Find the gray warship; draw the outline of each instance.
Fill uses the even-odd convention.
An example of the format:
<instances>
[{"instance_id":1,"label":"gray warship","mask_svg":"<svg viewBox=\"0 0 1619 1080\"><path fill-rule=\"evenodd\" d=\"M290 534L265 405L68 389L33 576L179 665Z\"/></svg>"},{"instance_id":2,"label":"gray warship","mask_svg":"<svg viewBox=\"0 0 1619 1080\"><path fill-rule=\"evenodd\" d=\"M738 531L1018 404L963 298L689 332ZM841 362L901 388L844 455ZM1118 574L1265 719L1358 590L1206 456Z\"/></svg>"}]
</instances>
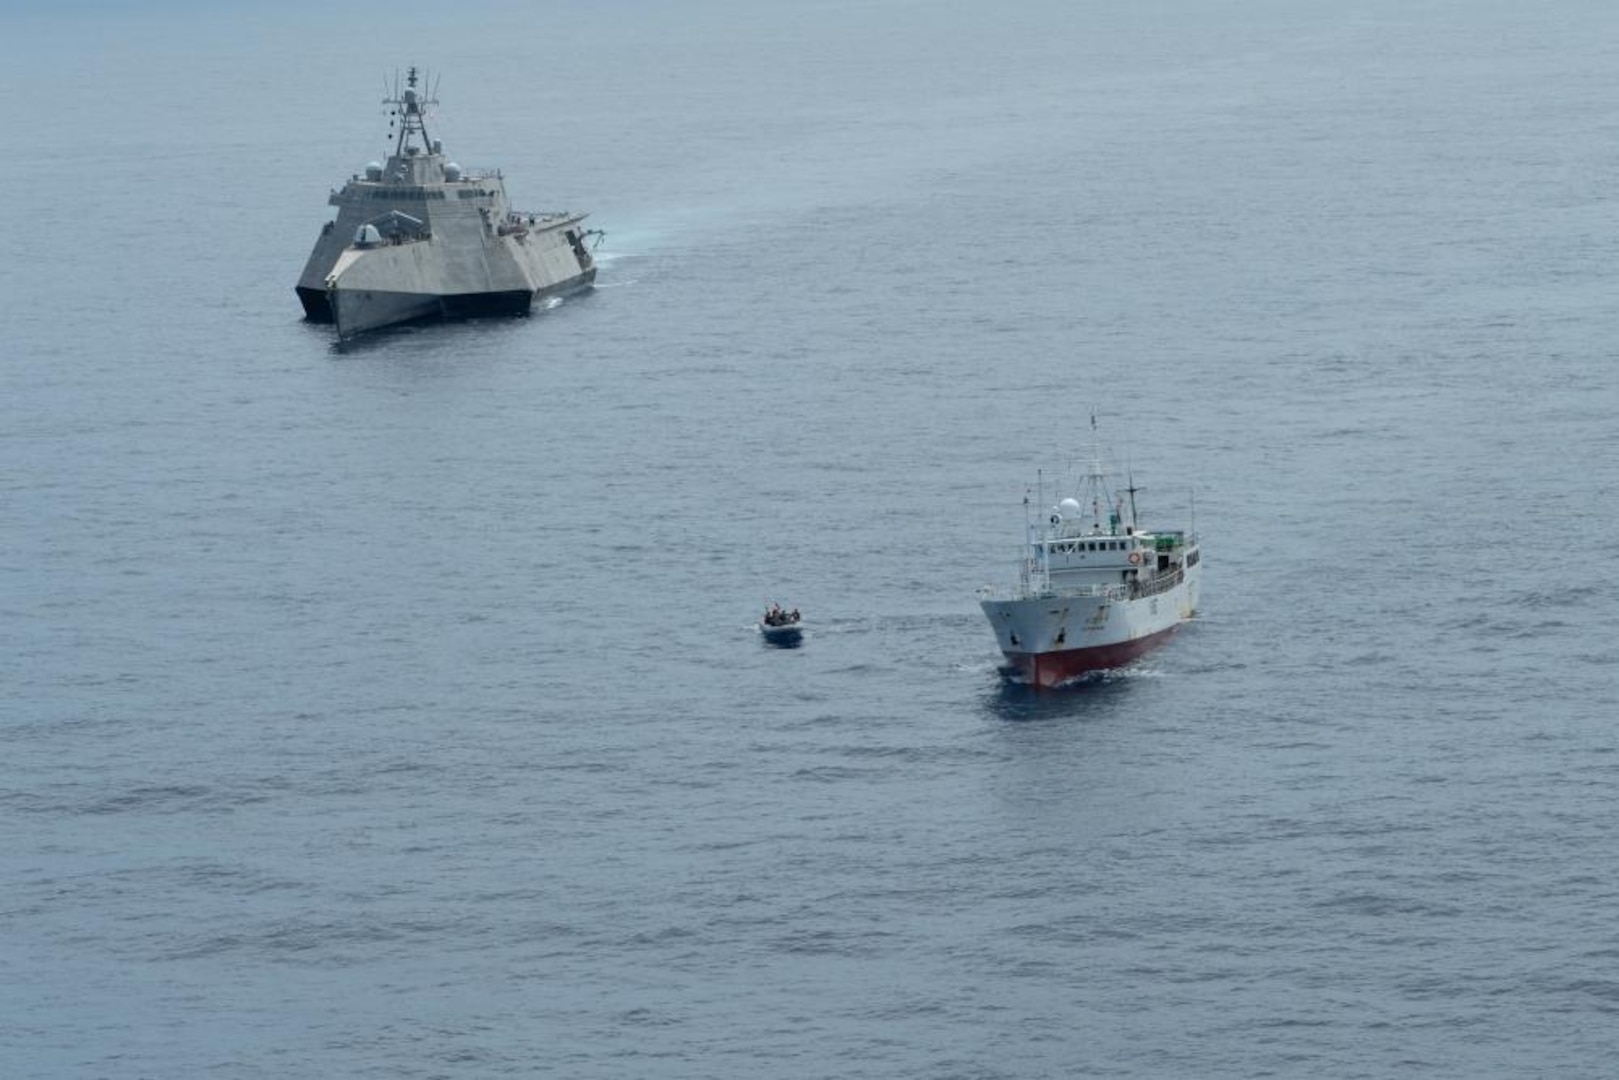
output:
<instances>
[{"instance_id":1,"label":"gray warship","mask_svg":"<svg viewBox=\"0 0 1619 1080\"><path fill-rule=\"evenodd\" d=\"M338 214L321 231L296 287L308 321L335 324L339 340L401 323L447 318L526 314L536 299L589 289L597 271L587 240L601 233L582 227L586 214L565 212L518 212L509 207L501 172L467 170L446 159L440 142L429 137L426 110L438 102L415 67L410 67L403 88L398 83L383 104L391 107L398 128L387 164L372 162L328 197Z\"/></svg>"}]
</instances>

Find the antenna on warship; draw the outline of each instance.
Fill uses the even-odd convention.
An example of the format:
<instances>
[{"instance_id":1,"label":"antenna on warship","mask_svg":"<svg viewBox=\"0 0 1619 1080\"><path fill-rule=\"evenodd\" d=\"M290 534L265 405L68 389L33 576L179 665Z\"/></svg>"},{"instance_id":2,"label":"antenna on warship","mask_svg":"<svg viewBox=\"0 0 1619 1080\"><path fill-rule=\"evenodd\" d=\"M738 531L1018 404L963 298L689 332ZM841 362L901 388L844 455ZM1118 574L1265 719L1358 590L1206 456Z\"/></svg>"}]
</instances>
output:
<instances>
[{"instance_id":1,"label":"antenna on warship","mask_svg":"<svg viewBox=\"0 0 1619 1080\"><path fill-rule=\"evenodd\" d=\"M413 65L408 68L404 88L400 91L396 74L395 89L391 98L385 99L384 104L394 106L399 123L394 152L396 156L404 157L413 146L412 135L420 135L423 150L431 150L431 141L425 125L426 107L437 104L436 94L417 91L418 83L423 80L424 74L417 66Z\"/></svg>"}]
</instances>

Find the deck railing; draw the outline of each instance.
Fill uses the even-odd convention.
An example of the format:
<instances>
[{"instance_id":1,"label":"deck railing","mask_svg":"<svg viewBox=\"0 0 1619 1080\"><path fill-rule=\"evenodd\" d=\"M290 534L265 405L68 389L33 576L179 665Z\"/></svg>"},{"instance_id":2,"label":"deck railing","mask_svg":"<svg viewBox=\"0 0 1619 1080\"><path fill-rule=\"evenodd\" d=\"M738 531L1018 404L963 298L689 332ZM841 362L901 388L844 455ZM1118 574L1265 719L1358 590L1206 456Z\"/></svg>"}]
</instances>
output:
<instances>
[{"instance_id":1,"label":"deck railing","mask_svg":"<svg viewBox=\"0 0 1619 1080\"><path fill-rule=\"evenodd\" d=\"M978 591L979 598L985 600L1006 600L1034 597L1063 597L1088 598L1103 597L1117 601L1150 597L1172 590L1185 580L1185 569L1179 566L1171 572L1130 583L1106 583L1075 585L1053 585L1049 575L1037 560L1026 560L1022 565L1019 582L1012 586L982 586Z\"/></svg>"},{"instance_id":2,"label":"deck railing","mask_svg":"<svg viewBox=\"0 0 1619 1080\"><path fill-rule=\"evenodd\" d=\"M1157 595L1170 590L1174 588L1184 581L1186 571L1181 567L1176 567L1172 572L1157 576L1138 586L1133 595L1138 598Z\"/></svg>"}]
</instances>

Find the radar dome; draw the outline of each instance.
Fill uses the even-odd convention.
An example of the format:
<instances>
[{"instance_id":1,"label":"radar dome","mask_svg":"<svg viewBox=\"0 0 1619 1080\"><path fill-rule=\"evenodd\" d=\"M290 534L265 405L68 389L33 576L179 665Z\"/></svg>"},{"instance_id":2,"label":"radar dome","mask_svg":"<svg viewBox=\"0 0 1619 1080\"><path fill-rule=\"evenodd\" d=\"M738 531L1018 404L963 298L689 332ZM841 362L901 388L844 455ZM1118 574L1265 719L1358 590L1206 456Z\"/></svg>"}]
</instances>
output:
<instances>
[{"instance_id":1,"label":"radar dome","mask_svg":"<svg viewBox=\"0 0 1619 1080\"><path fill-rule=\"evenodd\" d=\"M367 163L364 170L367 180L374 181L379 181L382 177L383 167L381 163L375 161Z\"/></svg>"},{"instance_id":2,"label":"radar dome","mask_svg":"<svg viewBox=\"0 0 1619 1080\"><path fill-rule=\"evenodd\" d=\"M379 244L382 239L380 232L375 225L368 223L359 227L356 232L354 242L357 246L365 246Z\"/></svg>"},{"instance_id":3,"label":"radar dome","mask_svg":"<svg viewBox=\"0 0 1619 1080\"><path fill-rule=\"evenodd\" d=\"M456 182L461 179L462 171L460 166L454 162L449 162L444 167L444 173L446 181L451 182Z\"/></svg>"},{"instance_id":4,"label":"radar dome","mask_svg":"<svg viewBox=\"0 0 1619 1080\"><path fill-rule=\"evenodd\" d=\"M1058 509L1065 516L1078 516L1081 512L1081 504L1075 499L1071 497L1062 499L1058 505Z\"/></svg>"}]
</instances>

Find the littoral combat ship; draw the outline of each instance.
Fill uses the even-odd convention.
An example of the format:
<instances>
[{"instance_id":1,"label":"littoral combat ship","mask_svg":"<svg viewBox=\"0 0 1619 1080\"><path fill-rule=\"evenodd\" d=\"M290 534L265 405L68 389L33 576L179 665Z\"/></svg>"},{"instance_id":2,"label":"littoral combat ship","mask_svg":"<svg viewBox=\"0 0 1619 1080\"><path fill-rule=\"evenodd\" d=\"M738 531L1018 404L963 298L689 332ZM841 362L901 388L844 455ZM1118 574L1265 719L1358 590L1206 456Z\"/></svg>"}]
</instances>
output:
<instances>
[{"instance_id":1,"label":"littoral combat ship","mask_svg":"<svg viewBox=\"0 0 1619 1080\"><path fill-rule=\"evenodd\" d=\"M1043 524L1036 525L1025 496L1026 540L1018 581L1011 589L980 589L980 602L1008 663L1007 672L1034 686L1052 687L1092 672L1122 667L1165 640L1198 606L1201 570L1200 549L1195 533L1180 531L1146 531L1137 526L1134 483L1124 490L1129 502L1112 491L1097 448L1079 492L1050 506Z\"/></svg>"},{"instance_id":2,"label":"littoral combat ship","mask_svg":"<svg viewBox=\"0 0 1619 1080\"><path fill-rule=\"evenodd\" d=\"M334 323L340 340L384 327L420 320L528 313L536 298L563 295L591 287L597 270L586 240L601 233L583 228L584 214L564 212L522 213L510 209L500 171L469 171L446 159L440 142L429 137L426 110L438 101L423 90L417 68L409 68L406 83L382 103L392 107L398 130L387 164L372 162L328 198L338 212L319 235L296 288L309 321Z\"/></svg>"}]
</instances>

